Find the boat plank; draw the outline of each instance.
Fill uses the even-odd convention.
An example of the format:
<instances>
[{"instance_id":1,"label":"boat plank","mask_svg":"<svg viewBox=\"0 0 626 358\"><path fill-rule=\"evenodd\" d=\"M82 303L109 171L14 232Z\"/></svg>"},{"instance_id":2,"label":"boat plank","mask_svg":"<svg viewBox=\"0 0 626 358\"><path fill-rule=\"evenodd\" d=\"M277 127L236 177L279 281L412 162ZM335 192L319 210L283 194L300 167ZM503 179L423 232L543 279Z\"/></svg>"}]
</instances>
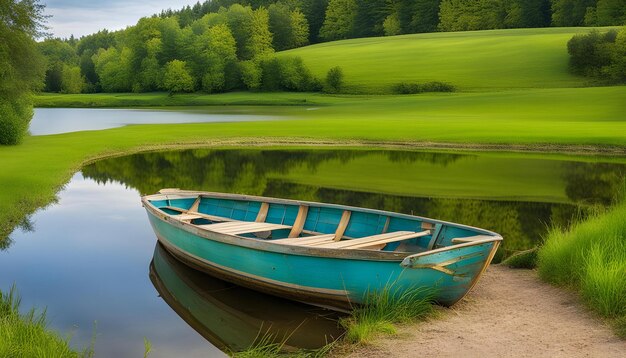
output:
<instances>
[{"instance_id":1,"label":"boat plank","mask_svg":"<svg viewBox=\"0 0 626 358\"><path fill-rule=\"evenodd\" d=\"M245 233L251 233L291 228L290 226L286 225L265 223L247 222L243 222L241 223L236 223L236 225L232 225L232 223L223 223L204 225L198 225L198 227L215 232L231 235L235 235Z\"/></svg>"},{"instance_id":2,"label":"boat plank","mask_svg":"<svg viewBox=\"0 0 626 358\"><path fill-rule=\"evenodd\" d=\"M177 211L177 212L197 215L201 217L202 218L207 219L211 221L226 222L238 222L238 220L233 219L219 216L211 215L194 211L183 209L176 207L169 206L165 206L163 207L159 207L160 210L164 209L168 209L173 211ZM170 215L174 217L176 216L174 215Z\"/></svg>"},{"instance_id":3,"label":"boat plank","mask_svg":"<svg viewBox=\"0 0 626 358\"><path fill-rule=\"evenodd\" d=\"M351 240L346 240L339 242L317 245L317 247L332 248L359 248L389 243L392 242L405 240L430 234L429 230L420 232L402 231L382 234Z\"/></svg>"},{"instance_id":4,"label":"boat plank","mask_svg":"<svg viewBox=\"0 0 626 358\"><path fill-rule=\"evenodd\" d=\"M321 243L315 246L334 248L340 248L342 247L357 244L353 241L358 240L362 240L359 242L365 242L374 241L379 239L383 239L392 237L414 233L413 231L397 231L399 232L394 232L374 235L365 237L347 240L343 240L338 242L325 243Z\"/></svg>"},{"instance_id":5,"label":"boat plank","mask_svg":"<svg viewBox=\"0 0 626 358\"><path fill-rule=\"evenodd\" d=\"M430 234L430 230L426 230L421 232L417 232L403 236L393 237L385 239L381 239L376 241L361 243L350 246L344 247L344 249L356 249L365 248L378 245L391 243L394 242L406 240L418 237L425 236Z\"/></svg>"},{"instance_id":6,"label":"boat plank","mask_svg":"<svg viewBox=\"0 0 626 358\"><path fill-rule=\"evenodd\" d=\"M273 240L272 242L274 243L290 245L304 245L306 246L322 242L329 242L334 240L335 234L326 234L322 235L318 235L302 238L293 238Z\"/></svg>"}]
</instances>

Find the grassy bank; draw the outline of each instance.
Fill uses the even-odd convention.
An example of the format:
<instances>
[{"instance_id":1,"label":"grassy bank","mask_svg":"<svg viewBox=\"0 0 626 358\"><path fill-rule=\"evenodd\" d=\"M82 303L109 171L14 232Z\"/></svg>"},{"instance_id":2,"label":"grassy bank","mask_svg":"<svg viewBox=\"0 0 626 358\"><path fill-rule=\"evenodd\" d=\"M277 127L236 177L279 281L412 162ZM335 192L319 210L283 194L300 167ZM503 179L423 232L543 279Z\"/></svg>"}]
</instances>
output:
<instances>
[{"instance_id":1,"label":"grassy bank","mask_svg":"<svg viewBox=\"0 0 626 358\"><path fill-rule=\"evenodd\" d=\"M88 357L92 355L89 350L82 352L77 352L70 347L69 340L61 337L55 332L47 329L47 326L45 313L36 313L33 309L25 314L20 314L19 311L20 300L17 296L15 290L11 289L10 293L4 293L0 291L0 357L24 358L33 357Z\"/></svg>"},{"instance_id":2,"label":"grassy bank","mask_svg":"<svg viewBox=\"0 0 626 358\"><path fill-rule=\"evenodd\" d=\"M589 307L603 317L611 320L620 336L626 339L626 204L622 204L615 207L608 212L573 226L569 230L554 229L548 236L544 245L539 251L538 260L539 275L543 279L554 284L572 288L578 292Z\"/></svg>"}]
</instances>

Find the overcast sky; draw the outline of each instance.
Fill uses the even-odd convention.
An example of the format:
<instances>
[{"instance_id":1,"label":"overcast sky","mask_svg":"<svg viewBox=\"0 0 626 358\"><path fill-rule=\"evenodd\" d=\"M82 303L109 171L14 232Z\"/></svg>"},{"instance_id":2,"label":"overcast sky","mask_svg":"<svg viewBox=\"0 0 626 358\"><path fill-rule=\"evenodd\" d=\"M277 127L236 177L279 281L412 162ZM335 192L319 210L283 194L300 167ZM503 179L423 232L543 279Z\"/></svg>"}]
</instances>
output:
<instances>
[{"instance_id":1,"label":"overcast sky","mask_svg":"<svg viewBox=\"0 0 626 358\"><path fill-rule=\"evenodd\" d=\"M107 0L103 1L91 0L43 0L40 2L46 5L45 13L52 16L48 21L49 31L55 37L68 37L72 34L77 37L89 34L105 28L111 30L122 29L129 25L133 25L142 17L149 16L167 8L178 9L186 5L194 5L199 0Z\"/></svg>"}]
</instances>

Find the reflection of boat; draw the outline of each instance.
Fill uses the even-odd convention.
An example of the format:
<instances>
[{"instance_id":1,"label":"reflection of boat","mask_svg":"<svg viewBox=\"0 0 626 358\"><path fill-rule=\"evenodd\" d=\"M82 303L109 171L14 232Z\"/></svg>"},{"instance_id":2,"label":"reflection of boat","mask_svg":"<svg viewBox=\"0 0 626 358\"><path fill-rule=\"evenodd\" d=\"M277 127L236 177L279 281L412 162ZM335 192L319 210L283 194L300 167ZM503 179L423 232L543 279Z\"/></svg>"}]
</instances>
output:
<instances>
[{"instance_id":1,"label":"reflection of boat","mask_svg":"<svg viewBox=\"0 0 626 358\"><path fill-rule=\"evenodd\" d=\"M375 210L335 205L239 195L184 191L176 189L166 189L157 194L143 197L142 201L157 237L167 250L189 265L227 280L263 291L297 300L336 307L349 307L351 302L361 303L367 293L390 284L400 291L415 287L433 288L436 301L444 305L453 305L471 289L490 262L502 238L498 234L481 229L419 217Z\"/></svg>"},{"instance_id":2,"label":"reflection of boat","mask_svg":"<svg viewBox=\"0 0 626 358\"><path fill-rule=\"evenodd\" d=\"M258 336L269 335L280 341L286 339L285 346L309 349L318 348L334 340L341 333L338 327L336 314L319 308L258 293L217 279L183 265L157 243L150 269L150 278L162 298L193 328L217 347L237 351L248 348Z\"/></svg>"}]
</instances>

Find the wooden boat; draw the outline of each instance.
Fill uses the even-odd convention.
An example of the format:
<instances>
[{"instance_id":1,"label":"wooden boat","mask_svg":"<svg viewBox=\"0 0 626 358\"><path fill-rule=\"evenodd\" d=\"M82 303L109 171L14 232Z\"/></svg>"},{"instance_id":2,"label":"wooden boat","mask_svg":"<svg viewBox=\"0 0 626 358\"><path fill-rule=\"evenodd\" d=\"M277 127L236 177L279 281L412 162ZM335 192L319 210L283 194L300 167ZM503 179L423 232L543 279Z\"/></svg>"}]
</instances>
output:
<instances>
[{"instance_id":1,"label":"wooden boat","mask_svg":"<svg viewBox=\"0 0 626 358\"><path fill-rule=\"evenodd\" d=\"M165 189L156 194L142 197L142 201L159 242L178 259L192 267L228 281L268 293L308 303L337 308L349 308L354 304L363 303L368 293L390 287L397 293L416 288L428 288L435 301L444 306L453 305L469 292L491 261L502 239L500 235L490 231L458 224L409 215L376 210L329 204L230 194Z\"/></svg>"},{"instance_id":2,"label":"wooden boat","mask_svg":"<svg viewBox=\"0 0 626 358\"><path fill-rule=\"evenodd\" d=\"M318 349L343 334L337 322L340 315L332 311L313 307L297 302L270 296L220 280L188 267L168 253L158 242L150 266L150 278L162 299L189 325L218 348L237 352L249 348L261 337L274 337L279 340L283 340L285 350L306 349Z\"/></svg>"}]
</instances>

